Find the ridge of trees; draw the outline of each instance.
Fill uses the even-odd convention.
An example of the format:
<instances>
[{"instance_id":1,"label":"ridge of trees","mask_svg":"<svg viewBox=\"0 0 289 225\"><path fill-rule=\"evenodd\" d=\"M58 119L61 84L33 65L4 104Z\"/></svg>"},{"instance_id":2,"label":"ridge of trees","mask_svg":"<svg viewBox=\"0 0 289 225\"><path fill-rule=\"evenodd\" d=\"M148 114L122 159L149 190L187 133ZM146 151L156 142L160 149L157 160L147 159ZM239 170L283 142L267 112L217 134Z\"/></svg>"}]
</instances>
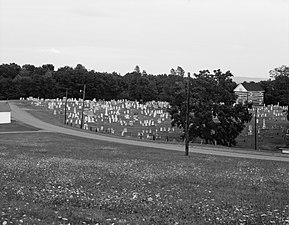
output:
<instances>
[{"instance_id":1,"label":"ridge of trees","mask_svg":"<svg viewBox=\"0 0 289 225\"><path fill-rule=\"evenodd\" d=\"M141 73L139 66L135 67L134 71L128 73L123 76L115 72L110 73L104 72L97 72L93 70L87 70L83 65L79 64L74 68L67 66L62 67L56 70L52 64L47 64L37 67L33 65L27 64L20 66L14 63L0 65L0 99L17 99L30 96L42 98L60 98L65 96L65 89L69 88L68 95L75 98L81 97L80 90L85 83L87 89L86 98L91 99L95 98L104 100L119 99L140 100L145 102L153 100L160 101L170 101L173 97L175 88L175 83L182 82L184 71L180 66L173 72L178 71L173 74L164 74L156 75L147 74L145 70Z\"/></svg>"},{"instance_id":2,"label":"ridge of trees","mask_svg":"<svg viewBox=\"0 0 289 225\"><path fill-rule=\"evenodd\" d=\"M171 69L169 74L159 74L157 75L147 74L145 70L141 71L138 65L133 71L128 73L123 76L115 72L110 73L104 72L97 72L93 70L87 70L83 65L79 64L74 68L67 66L62 67L56 70L52 64L47 64L37 67L33 65L27 64L20 66L14 63L0 65L0 99L18 99L21 97L27 97L31 96L43 98L55 98L65 96L65 88L69 88L69 96L78 98L82 96L79 92L83 84L87 84L87 99L94 99L92 98L108 100L113 99L124 99L148 101L152 100L161 101L167 101L171 102L175 97L178 89L183 87L185 71L179 66L175 69ZM269 72L271 78L266 81L259 82L265 91L265 104L272 104L289 105L289 67L284 65L273 69ZM235 81L230 84L236 86ZM203 70L202 76L205 75Z\"/></svg>"}]
</instances>

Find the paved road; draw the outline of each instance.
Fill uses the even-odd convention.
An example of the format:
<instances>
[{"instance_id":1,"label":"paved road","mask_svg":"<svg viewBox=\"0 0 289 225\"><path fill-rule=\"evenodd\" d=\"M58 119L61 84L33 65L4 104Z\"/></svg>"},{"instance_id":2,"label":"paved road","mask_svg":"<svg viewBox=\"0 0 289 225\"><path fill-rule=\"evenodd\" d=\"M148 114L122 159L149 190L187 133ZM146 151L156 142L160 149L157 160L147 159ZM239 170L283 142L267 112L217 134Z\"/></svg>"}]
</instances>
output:
<instances>
[{"instance_id":1,"label":"paved road","mask_svg":"<svg viewBox=\"0 0 289 225\"><path fill-rule=\"evenodd\" d=\"M131 140L114 137L99 135L70 129L53 125L42 121L34 117L30 114L21 109L12 102L10 102L10 106L12 111L12 118L35 127L46 131L59 133L92 139L111 142L124 144L137 146L141 146L151 148L155 148L168 150L183 151L184 153L184 146L180 144L181 145L163 143L143 142L145 141ZM247 151L243 151L240 149L221 148L219 147L217 148L204 146L190 146L190 153L196 153L212 155L233 157L253 159L269 160L278 161L282 161L289 162L289 158L287 155L259 152L251 153Z\"/></svg>"}]
</instances>

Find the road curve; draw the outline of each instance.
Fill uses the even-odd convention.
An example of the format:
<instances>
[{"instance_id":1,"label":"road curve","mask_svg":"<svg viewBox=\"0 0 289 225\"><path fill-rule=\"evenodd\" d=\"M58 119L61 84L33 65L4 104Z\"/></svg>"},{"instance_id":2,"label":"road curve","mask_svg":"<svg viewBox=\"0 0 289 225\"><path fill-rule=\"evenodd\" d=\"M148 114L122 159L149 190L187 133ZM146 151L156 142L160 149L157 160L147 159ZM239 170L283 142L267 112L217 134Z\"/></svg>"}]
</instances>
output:
<instances>
[{"instance_id":1,"label":"road curve","mask_svg":"<svg viewBox=\"0 0 289 225\"><path fill-rule=\"evenodd\" d=\"M12 113L12 118L32 126L48 131L86 138L104 141L124 144L137 146L141 146L151 148L155 148L167 150L184 151L184 146L166 143L162 143L146 142L142 141L125 139L114 137L99 135L70 129L53 125L42 121L32 116L32 115L21 109L12 102L9 102ZM253 153L236 149L232 149L226 148L222 149L218 148L204 146L190 146L190 153L197 153L210 155L223 156L253 159L268 160L289 162L289 158L285 155L274 153L267 153L257 152Z\"/></svg>"}]
</instances>

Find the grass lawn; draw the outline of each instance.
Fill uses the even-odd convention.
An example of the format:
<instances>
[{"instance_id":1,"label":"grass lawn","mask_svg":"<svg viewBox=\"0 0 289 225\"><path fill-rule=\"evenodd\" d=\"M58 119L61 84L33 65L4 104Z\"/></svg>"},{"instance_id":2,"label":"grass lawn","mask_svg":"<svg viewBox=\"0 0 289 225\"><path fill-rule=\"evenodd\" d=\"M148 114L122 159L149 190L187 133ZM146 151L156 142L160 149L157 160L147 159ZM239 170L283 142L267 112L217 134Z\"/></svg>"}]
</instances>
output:
<instances>
[{"instance_id":1,"label":"grass lawn","mask_svg":"<svg viewBox=\"0 0 289 225\"><path fill-rule=\"evenodd\" d=\"M51 133L32 133L28 134L0 134L0 224L191 224L289 224L289 167L288 163L208 156L192 154L188 157L183 156L183 153L116 144Z\"/></svg>"},{"instance_id":2,"label":"grass lawn","mask_svg":"<svg viewBox=\"0 0 289 225\"><path fill-rule=\"evenodd\" d=\"M48 123L56 125L66 127L70 127L66 125L64 123L64 116L60 115L57 116L53 115L52 111L50 111L44 108L44 107L32 105L28 102L24 101L14 101L14 105L15 104L22 109L28 113L41 120Z\"/></svg>"},{"instance_id":3,"label":"grass lawn","mask_svg":"<svg viewBox=\"0 0 289 225\"><path fill-rule=\"evenodd\" d=\"M36 131L40 129L38 129L23 123L19 121L12 120L10 124L0 124L0 132L4 132L19 131Z\"/></svg>"}]
</instances>

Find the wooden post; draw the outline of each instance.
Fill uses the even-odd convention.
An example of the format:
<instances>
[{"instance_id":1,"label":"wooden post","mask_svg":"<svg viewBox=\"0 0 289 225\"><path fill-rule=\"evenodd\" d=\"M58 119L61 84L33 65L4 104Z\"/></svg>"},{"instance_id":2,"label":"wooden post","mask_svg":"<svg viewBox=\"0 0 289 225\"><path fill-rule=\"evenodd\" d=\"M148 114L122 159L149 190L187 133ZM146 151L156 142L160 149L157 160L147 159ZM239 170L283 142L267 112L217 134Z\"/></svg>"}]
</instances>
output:
<instances>
[{"instance_id":1,"label":"wooden post","mask_svg":"<svg viewBox=\"0 0 289 225\"><path fill-rule=\"evenodd\" d=\"M85 98L85 94L86 86L84 83L83 95L83 99L82 110L81 123L81 127L79 128L83 129L83 125L84 115L84 109L85 103L84 105Z\"/></svg>"},{"instance_id":2,"label":"wooden post","mask_svg":"<svg viewBox=\"0 0 289 225\"><path fill-rule=\"evenodd\" d=\"M255 112L255 119L254 117L255 121L255 150L257 150L257 107L256 105Z\"/></svg>"},{"instance_id":3,"label":"wooden post","mask_svg":"<svg viewBox=\"0 0 289 225\"><path fill-rule=\"evenodd\" d=\"M190 106L190 73L188 73L187 90L187 103L186 120L186 125L185 129L186 133L185 142L185 155L188 156L189 154L189 122L190 108L189 110Z\"/></svg>"}]
</instances>

